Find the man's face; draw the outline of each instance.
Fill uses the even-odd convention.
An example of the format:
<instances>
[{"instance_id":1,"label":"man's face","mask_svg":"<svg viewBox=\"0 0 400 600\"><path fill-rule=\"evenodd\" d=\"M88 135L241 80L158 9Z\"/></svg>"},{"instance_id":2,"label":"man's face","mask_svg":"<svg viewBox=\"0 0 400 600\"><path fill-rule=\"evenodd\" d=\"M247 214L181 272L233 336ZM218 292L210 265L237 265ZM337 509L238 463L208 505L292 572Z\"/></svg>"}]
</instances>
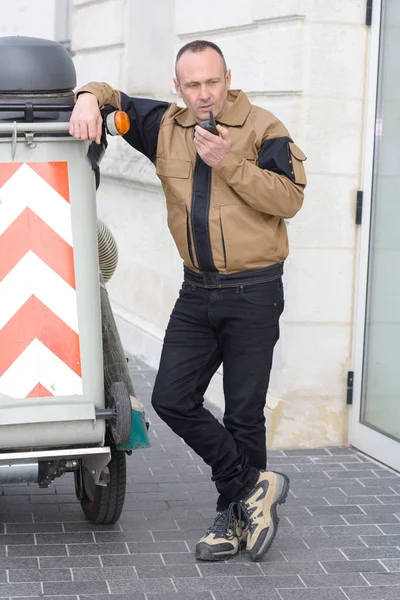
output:
<instances>
[{"instance_id":1,"label":"man's face","mask_svg":"<svg viewBox=\"0 0 400 600\"><path fill-rule=\"evenodd\" d=\"M225 74L224 63L220 55L210 47L198 52L187 51L180 58L177 65L177 76L174 80L175 88L178 94L183 100L189 110L193 115L196 121L200 122L209 118L209 110L212 110L216 118L221 114L225 106L231 81L231 73L229 69Z\"/></svg>"}]
</instances>

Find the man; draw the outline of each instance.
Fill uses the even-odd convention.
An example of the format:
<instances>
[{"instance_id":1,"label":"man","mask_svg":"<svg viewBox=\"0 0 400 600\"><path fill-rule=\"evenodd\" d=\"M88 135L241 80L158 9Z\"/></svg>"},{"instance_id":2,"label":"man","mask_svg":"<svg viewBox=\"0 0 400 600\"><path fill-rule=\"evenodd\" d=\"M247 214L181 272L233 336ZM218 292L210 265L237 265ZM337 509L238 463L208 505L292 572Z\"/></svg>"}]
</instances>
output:
<instances>
[{"instance_id":1,"label":"man","mask_svg":"<svg viewBox=\"0 0 400 600\"><path fill-rule=\"evenodd\" d=\"M124 136L126 141L154 162L166 196L169 227L184 263L184 281L168 325L152 400L153 406L162 419L212 468L212 478L219 493L216 520L196 546L197 559L218 560L234 555L245 540L252 559L259 560L269 548L276 534L278 522L277 506L284 502L290 486L286 475L266 471L266 447L264 410L274 347L279 337L279 318L283 309L282 271L289 250L284 218L292 218L301 207L306 179L303 166L304 154L293 142L284 126L270 112L251 105L243 91L230 90L231 74L220 49L212 42L196 41L184 46L177 55L175 89L187 108L159 101L129 97L103 83L92 83L78 90L76 105L71 118L70 133L79 139L100 141L101 129L100 107L109 103L125 110L131 119L131 130ZM222 362L224 370L225 411L222 425L203 406L203 396L213 375ZM209 116L211 109L218 124L217 136L198 125Z\"/></svg>"}]
</instances>

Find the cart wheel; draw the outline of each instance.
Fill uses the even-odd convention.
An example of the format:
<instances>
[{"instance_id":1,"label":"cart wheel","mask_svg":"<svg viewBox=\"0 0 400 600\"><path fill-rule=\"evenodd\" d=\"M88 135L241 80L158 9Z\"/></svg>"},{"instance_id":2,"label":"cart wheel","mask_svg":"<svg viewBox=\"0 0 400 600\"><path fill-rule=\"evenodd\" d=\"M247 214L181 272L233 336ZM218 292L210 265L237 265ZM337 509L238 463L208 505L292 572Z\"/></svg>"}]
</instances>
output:
<instances>
[{"instance_id":1,"label":"cart wheel","mask_svg":"<svg viewBox=\"0 0 400 600\"><path fill-rule=\"evenodd\" d=\"M118 451L113 447L111 447L111 460L108 465L109 475L109 481L106 487L100 486L95 484L92 476L86 469L82 467L77 471L75 471L75 481L77 496L80 501L84 513L87 519L97 524L112 524L118 521L124 504L126 489L126 457L125 452Z\"/></svg>"},{"instance_id":2,"label":"cart wheel","mask_svg":"<svg viewBox=\"0 0 400 600\"><path fill-rule=\"evenodd\" d=\"M130 436L132 424L132 412L130 396L126 386L123 382L116 382L111 385L110 392L109 407L115 409L115 417L109 420L110 431L113 439L116 445L124 444L128 442Z\"/></svg>"}]
</instances>

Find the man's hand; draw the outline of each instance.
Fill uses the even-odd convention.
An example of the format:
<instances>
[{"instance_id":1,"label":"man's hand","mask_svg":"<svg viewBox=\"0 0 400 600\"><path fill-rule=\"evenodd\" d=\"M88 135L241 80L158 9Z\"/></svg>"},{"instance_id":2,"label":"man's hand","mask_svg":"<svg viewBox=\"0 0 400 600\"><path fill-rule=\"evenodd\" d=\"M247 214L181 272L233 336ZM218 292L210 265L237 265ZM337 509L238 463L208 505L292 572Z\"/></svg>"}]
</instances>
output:
<instances>
[{"instance_id":1,"label":"man's hand","mask_svg":"<svg viewBox=\"0 0 400 600\"><path fill-rule=\"evenodd\" d=\"M69 131L70 135L76 138L84 140L96 141L97 144L100 144L102 129L102 119L96 96L90 93L81 93L78 97L70 119L70 124Z\"/></svg>"},{"instance_id":2,"label":"man's hand","mask_svg":"<svg viewBox=\"0 0 400 600\"><path fill-rule=\"evenodd\" d=\"M217 124L218 136L211 133L199 126L195 126L195 132L194 143L197 151L202 160L209 166L212 167L218 166L222 161L231 148L231 141L229 135L229 130Z\"/></svg>"}]
</instances>

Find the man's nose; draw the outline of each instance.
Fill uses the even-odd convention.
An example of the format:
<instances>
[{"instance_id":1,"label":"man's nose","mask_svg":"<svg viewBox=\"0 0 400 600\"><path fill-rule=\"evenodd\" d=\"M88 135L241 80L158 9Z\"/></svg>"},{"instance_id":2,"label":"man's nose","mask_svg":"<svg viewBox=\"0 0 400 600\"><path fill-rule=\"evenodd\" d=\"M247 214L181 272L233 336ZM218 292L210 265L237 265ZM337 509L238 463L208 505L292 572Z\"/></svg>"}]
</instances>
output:
<instances>
[{"instance_id":1,"label":"man's nose","mask_svg":"<svg viewBox=\"0 0 400 600\"><path fill-rule=\"evenodd\" d=\"M200 96L202 100L206 100L209 99L209 90L207 85L205 84L204 83L201 87L200 92Z\"/></svg>"}]
</instances>

